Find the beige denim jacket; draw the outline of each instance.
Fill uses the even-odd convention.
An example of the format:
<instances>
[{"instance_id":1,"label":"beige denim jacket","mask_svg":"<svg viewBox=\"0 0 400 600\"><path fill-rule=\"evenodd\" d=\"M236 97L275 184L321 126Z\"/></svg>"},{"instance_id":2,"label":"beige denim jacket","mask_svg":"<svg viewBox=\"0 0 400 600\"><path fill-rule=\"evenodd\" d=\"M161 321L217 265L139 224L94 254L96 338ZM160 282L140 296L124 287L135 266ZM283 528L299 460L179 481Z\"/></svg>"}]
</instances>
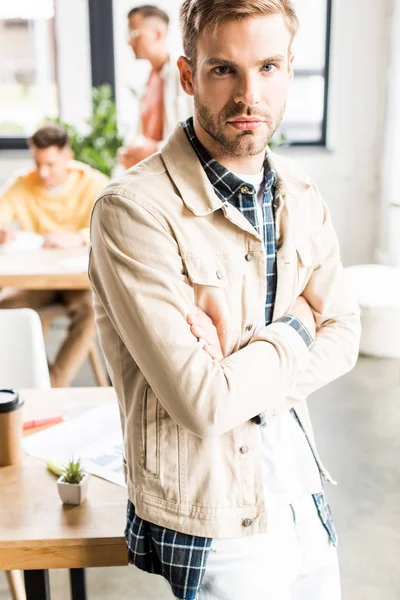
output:
<instances>
[{"instance_id":1,"label":"beige denim jacket","mask_svg":"<svg viewBox=\"0 0 400 600\"><path fill-rule=\"evenodd\" d=\"M276 212L278 286L273 319L288 313L297 297L302 293L314 310L318 331L314 347L310 352L299 334L286 323L263 324L266 293L266 263L263 240L235 207L218 199L182 128L178 125L164 149L129 171L120 180L110 183L99 197L93 211L91 229L90 278L94 294L96 320L109 371L118 396L125 447L128 493L139 517L174 530L205 537L237 537L266 531L267 517L261 478L259 427L249 420L260 412L266 415L266 428L279 413L294 407L320 464L305 398L311 393L351 369L357 359L360 330L358 306L345 284L337 241L327 209L313 183L297 166L283 157L270 154L277 173ZM211 360L191 333L185 317L197 306L207 313L217 327L225 359L221 363Z\"/></svg>"}]
</instances>

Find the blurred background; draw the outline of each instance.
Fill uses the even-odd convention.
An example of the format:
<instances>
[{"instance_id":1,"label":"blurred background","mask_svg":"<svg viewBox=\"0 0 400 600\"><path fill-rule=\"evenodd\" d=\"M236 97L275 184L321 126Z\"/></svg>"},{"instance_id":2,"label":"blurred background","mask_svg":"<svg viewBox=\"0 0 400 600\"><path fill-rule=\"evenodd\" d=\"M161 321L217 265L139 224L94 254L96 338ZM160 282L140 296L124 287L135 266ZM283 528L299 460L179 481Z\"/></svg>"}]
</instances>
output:
<instances>
[{"instance_id":1,"label":"blurred background","mask_svg":"<svg viewBox=\"0 0 400 600\"><path fill-rule=\"evenodd\" d=\"M372 328L355 371L312 396L311 403L317 435L324 459L340 486L328 490L339 531L344 600L395 600L400 598L400 572L396 561L400 551L400 468L398 464L400 421L397 404L400 400L400 291L400 197L397 179L400 157L400 0L295 0L302 28L295 43L295 78L284 120L276 136L277 151L298 161L317 183L331 210L345 266L363 267L362 271L350 271L365 315L365 326L377 327L384 340L378 340ZM47 118L58 119L69 126L76 137L84 140L89 149L79 148L79 157L108 175L118 171L116 148L131 144L140 114L139 100L145 88L151 68L148 61L136 60L127 42L127 12L142 1L113 0L0 0L0 183L32 164L25 141ZM163 585L132 568L88 570L89 589L93 598L163 599ZM178 14L179 0L159 0L155 3L170 15L169 43L172 56L181 54ZM61 600L68 597L65 572L52 572L54 599ZM58 344L64 328L62 320L53 326L48 344L50 353ZM93 374L86 363L72 385L93 385ZM370 265L387 267L377 278L371 275ZM108 135L112 141L112 152L97 142ZM0 600L8 598L7 586L0 577ZM376 324L376 315L385 320ZM373 324L368 321L371 307Z\"/></svg>"},{"instance_id":2,"label":"blurred background","mask_svg":"<svg viewBox=\"0 0 400 600\"><path fill-rule=\"evenodd\" d=\"M396 112L400 85L396 50L398 26L396 13L397 0L365 0L362 4L356 0L296 0L301 29L295 44L296 60L296 75L281 131L292 148L284 151L298 159L316 180L330 205L340 240L345 263L367 262L377 258L388 260L400 259L395 243L396 231L390 226L399 222L398 211L389 209L398 202L391 181L390 163L396 160L390 149L399 143L400 116ZM147 81L151 65L145 60L136 60L127 42L127 12L140 2L125 0L15 0L11 3L0 0L0 182L7 178L14 168L24 167L28 153L9 151L27 148L24 139L48 117L57 117L83 131L92 112L92 89L108 82L116 102L118 129L125 143L129 143L139 115L138 100ZM161 0L157 3L171 18L169 37L171 53L178 56L181 50L178 17L179 0Z\"/></svg>"}]
</instances>

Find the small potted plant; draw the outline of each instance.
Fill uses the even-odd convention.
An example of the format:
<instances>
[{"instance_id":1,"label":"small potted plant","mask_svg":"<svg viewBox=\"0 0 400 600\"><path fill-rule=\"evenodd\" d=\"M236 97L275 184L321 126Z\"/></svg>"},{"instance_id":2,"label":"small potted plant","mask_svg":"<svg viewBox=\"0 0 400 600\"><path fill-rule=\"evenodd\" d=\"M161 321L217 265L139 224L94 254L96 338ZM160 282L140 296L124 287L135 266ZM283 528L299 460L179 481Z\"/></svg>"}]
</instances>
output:
<instances>
[{"instance_id":1,"label":"small potted plant","mask_svg":"<svg viewBox=\"0 0 400 600\"><path fill-rule=\"evenodd\" d=\"M89 474L83 471L80 458L76 460L72 459L64 467L63 471L57 482L58 492L63 503L78 505L84 501L87 495L89 479Z\"/></svg>"}]
</instances>

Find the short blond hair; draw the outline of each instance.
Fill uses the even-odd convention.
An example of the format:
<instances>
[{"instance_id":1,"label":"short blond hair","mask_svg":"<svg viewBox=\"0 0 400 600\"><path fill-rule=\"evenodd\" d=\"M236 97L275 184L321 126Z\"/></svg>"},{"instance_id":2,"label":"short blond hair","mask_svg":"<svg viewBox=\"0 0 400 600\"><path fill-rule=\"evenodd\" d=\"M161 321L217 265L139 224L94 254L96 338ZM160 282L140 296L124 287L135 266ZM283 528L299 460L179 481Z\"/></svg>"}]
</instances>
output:
<instances>
[{"instance_id":1,"label":"short blond hair","mask_svg":"<svg viewBox=\"0 0 400 600\"><path fill-rule=\"evenodd\" d=\"M215 30L221 23L232 20L240 20L249 17L254 17L262 15L282 14L293 37L296 35L299 26L299 22L291 0L183 0L180 7L180 23L185 55L189 60L194 61L196 56L196 45L199 35L207 28Z\"/></svg>"}]
</instances>

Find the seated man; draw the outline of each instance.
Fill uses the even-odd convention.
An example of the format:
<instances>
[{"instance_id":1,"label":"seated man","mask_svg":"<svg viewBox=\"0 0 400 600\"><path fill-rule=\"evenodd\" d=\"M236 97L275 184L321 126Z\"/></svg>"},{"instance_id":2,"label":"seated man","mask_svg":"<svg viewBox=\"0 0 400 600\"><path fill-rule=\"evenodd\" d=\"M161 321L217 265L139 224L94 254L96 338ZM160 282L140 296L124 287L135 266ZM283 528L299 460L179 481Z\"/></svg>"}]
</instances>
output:
<instances>
[{"instance_id":1,"label":"seated man","mask_svg":"<svg viewBox=\"0 0 400 600\"><path fill-rule=\"evenodd\" d=\"M0 246L14 239L16 235L15 223L23 230L31 231L44 236L44 246L50 248L74 248L87 245L89 241L89 223L92 206L97 196L108 180L103 174L82 163L72 160L73 155L66 132L58 126L48 125L40 129L30 138L29 143L36 166L34 170L19 176L0 192ZM26 307L38 309L59 301L66 306L70 320L69 333L50 369L51 381L54 387L68 386L86 357L95 332L91 292L87 290L72 290L60 291L44 290L36 291L3 289L0 294L0 308L17 308Z\"/></svg>"}]
</instances>

